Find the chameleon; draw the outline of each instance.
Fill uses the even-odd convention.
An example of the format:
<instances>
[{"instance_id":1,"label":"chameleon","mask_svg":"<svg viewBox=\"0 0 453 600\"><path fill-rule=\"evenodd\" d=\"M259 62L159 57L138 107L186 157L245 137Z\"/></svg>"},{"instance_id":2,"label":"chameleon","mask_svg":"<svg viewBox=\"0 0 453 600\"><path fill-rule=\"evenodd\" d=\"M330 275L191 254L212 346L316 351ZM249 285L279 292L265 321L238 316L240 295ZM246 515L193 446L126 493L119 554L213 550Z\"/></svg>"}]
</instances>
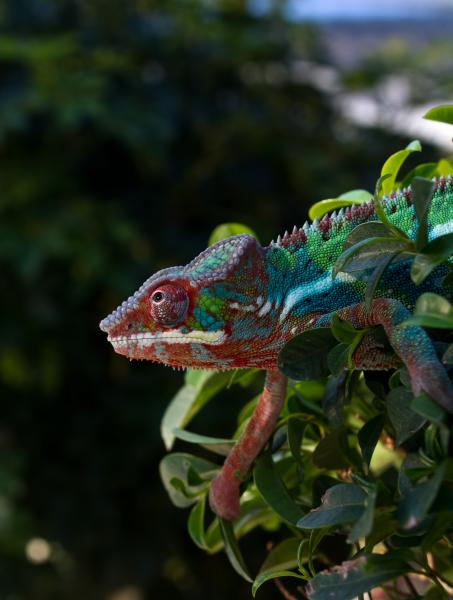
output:
<instances>
[{"instance_id":1,"label":"chameleon","mask_svg":"<svg viewBox=\"0 0 453 600\"><path fill-rule=\"evenodd\" d=\"M145 281L138 290L100 323L115 351L132 359L146 359L174 367L223 370L242 368L264 369L266 373L264 387L250 420L210 486L210 506L219 517L231 521L238 517L240 505L240 488L256 458L266 445L272 433L285 399L287 378L278 368L278 353L291 338L313 327L330 327L334 314L358 328L370 328L352 355L354 369L388 369L404 364L409 374L412 390L416 396L424 391L448 411L453 413L453 390L445 369L438 359L432 342L423 328L404 324L422 291L446 293L441 284L446 267L438 267L417 287L410 278L410 259L395 262L386 269L376 289L370 306L363 301L367 278L354 273L340 273L333 279L332 269L350 232L360 224L378 219L373 201L341 209L283 235L263 248L253 235L241 234L224 239L210 246L185 266L176 266L160 270ZM451 176L434 179L434 190L428 216L429 240L453 232L453 180ZM392 193L382 199L382 205L389 221L414 239L417 231L417 221L412 200L412 191L409 187ZM393 352L385 352L373 334L373 326L383 327Z\"/></svg>"}]
</instances>

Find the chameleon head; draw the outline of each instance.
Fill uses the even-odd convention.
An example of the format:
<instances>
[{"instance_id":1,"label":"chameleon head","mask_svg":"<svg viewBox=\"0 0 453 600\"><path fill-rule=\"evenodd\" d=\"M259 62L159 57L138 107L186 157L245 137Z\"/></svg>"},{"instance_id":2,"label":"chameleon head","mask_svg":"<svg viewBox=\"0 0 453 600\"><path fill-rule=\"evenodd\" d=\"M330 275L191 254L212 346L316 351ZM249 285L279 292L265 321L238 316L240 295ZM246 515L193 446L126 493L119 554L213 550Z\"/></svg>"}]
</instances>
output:
<instances>
[{"instance_id":1,"label":"chameleon head","mask_svg":"<svg viewBox=\"0 0 453 600\"><path fill-rule=\"evenodd\" d=\"M218 242L203 252L184 267L174 267L160 271L151 277L128 299L100 323L100 328L105 331L116 352L137 359L146 359L179 367L220 368L232 368L254 365L256 329L253 325L263 296L267 277L263 259L263 250L253 236L239 235Z\"/></svg>"}]
</instances>

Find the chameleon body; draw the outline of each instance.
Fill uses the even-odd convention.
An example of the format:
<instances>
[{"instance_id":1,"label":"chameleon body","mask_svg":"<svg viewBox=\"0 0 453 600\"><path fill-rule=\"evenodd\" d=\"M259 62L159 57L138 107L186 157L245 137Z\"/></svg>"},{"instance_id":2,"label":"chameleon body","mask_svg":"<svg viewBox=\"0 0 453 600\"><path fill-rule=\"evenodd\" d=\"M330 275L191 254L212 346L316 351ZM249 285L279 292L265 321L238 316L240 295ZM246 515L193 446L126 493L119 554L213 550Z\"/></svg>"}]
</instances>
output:
<instances>
[{"instance_id":1,"label":"chameleon body","mask_svg":"<svg viewBox=\"0 0 453 600\"><path fill-rule=\"evenodd\" d=\"M134 359L146 359L177 367L213 369L258 368L267 370L264 390L246 429L226 460L210 491L211 506L219 516L232 520L239 514L240 481L246 476L253 461L268 441L284 401L287 378L277 369L278 353L289 339L311 327L328 327L335 313L359 328L382 325L395 353L390 359L370 334L365 336L352 357L355 368L380 369L389 368L403 361L409 372L414 393L425 391L449 411L453 412L453 392L445 370L439 362L430 339L421 327L399 325L408 318L418 296L424 291L446 293L441 286L442 268L435 269L421 286L415 286L410 277L410 260L390 264L378 286L371 307L368 311L363 302L366 278L342 272L332 279L332 268L343 249L345 239L357 225L377 219L372 202L341 210L283 236L263 248L252 235L240 235L222 240L208 248L186 266L174 267L157 272L100 324L116 352ZM453 232L453 179L449 177L435 180L435 189L428 217L429 240ZM383 199L383 206L389 220L414 239L418 227L409 187Z\"/></svg>"}]
</instances>

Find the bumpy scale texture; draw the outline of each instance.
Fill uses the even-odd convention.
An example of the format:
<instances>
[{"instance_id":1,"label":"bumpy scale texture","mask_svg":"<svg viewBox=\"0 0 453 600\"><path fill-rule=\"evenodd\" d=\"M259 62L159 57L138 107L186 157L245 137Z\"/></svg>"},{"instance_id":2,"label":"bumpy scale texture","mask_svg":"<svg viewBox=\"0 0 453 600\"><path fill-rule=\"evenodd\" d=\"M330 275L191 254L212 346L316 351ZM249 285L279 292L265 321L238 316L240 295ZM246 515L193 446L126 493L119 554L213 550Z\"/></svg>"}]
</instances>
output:
<instances>
[{"instance_id":1,"label":"bumpy scale texture","mask_svg":"<svg viewBox=\"0 0 453 600\"><path fill-rule=\"evenodd\" d=\"M268 374L262 398L250 427L239 441L213 485L211 492L211 505L217 513L231 520L237 515L239 507L239 485L233 471L245 476L253 460L266 443L283 402L285 378L277 370L277 355L289 339L313 326L328 326L334 312L358 326L383 325L393 349L410 371L413 392L427 391L443 406L453 411L453 394L443 367L438 362L429 338L420 327L402 328L398 325L406 319L418 296L426 290L446 294L441 285L442 272L438 268L418 287L410 279L410 261L397 262L387 269L376 291L371 311L366 311L362 303L366 282L362 276L342 273L332 280L332 268L343 249L345 239L357 225L377 219L372 202L341 210L283 236L263 249L251 235L239 235L221 241L208 248L187 265L163 270L150 277L139 290L99 324L117 352L134 359L146 359L177 367L224 369L250 367L266 369ZM450 177L437 179L428 218L429 240L453 232L453 181ZM392 194L383 200L384 209L390 221L414 239L418 227L409 188ZM388 368L393 363L380 355L370 339L365 339L357 354L357 368Z\"/></svg>"}]
</instances>

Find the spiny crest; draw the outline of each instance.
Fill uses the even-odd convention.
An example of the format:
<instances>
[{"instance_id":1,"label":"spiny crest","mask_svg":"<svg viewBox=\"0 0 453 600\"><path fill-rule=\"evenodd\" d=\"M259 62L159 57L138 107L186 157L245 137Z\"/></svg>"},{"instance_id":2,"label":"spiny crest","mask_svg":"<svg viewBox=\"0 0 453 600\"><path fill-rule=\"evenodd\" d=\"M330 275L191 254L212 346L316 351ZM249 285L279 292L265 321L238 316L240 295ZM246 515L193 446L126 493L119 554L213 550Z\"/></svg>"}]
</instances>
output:
<instances>
[{"instance_id":1,"label":"spiny crest","mask_svg":"<svg viewBox=\"0 0 453 600\"><path fill-rule=\"evenodd\" d=\"M268 246L276 245L286 248L290 247L297 249L306 242L308 236L312 235L317 232L320 232L325 240L329 239L333 226L338 227L345 221L349 222L358 219L365 221L371 219L375 214L374 205L372 199L370 201L348 206L324 215L321 220L316 217L310 225L307 220L301 228L294 227L290 235L286 230L283 237L279 235L275 243L273 239ZM411 190L411 186L401 189L399 188L388 195L383 197L382 201L384 205L396 205L396 202L404 198L408 206L412 206ZM453 175L448 175L437 178L433 176L432 180L435 184L435 191L439 190L443 191L446 186L453 186Z\"/></svg>"},{"instance_id":2,"label":"spiny crest","mask_svg":"<svg viewBox=\"0 0 453 600\"><path fill-rule=\"evenodd\" d=\"M291 247L295 250L305 243L308 237L316 232L321 232L324 239L328 239L333 225L340 225L342 220L351 220L351 218L356 218L362 213L367 212L362 216L368 217L375 212L371 201L368 203L364 203L358 206L347 207L331 213L326 213L321 219L315 218L311 224L306 221L302 227L298 228L295 225L290 235L287 230L283 236L278 236L276 242L272 240L269 246L276 245L285 248Z\"/></svg>"}]
</instances>

